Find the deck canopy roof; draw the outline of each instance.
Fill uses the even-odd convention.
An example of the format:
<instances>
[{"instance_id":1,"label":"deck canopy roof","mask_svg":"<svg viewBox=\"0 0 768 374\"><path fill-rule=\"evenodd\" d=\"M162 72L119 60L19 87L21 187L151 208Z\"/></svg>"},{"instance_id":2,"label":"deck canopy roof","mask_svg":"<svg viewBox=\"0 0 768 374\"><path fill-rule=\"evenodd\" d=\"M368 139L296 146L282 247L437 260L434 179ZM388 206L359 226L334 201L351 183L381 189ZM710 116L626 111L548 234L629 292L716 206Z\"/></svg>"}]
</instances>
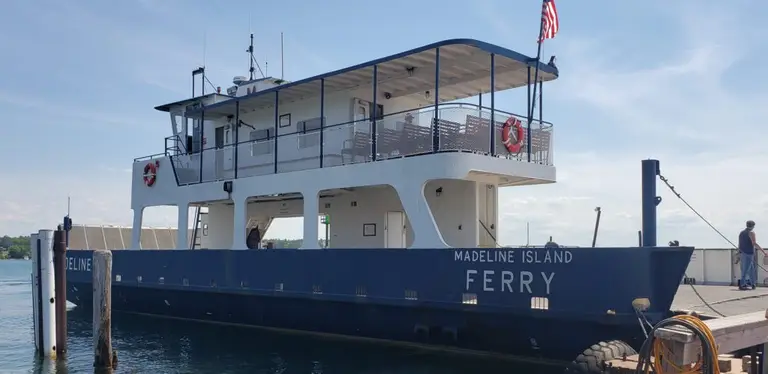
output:
<instances>
[{"instance_id":1,"label":"deck canopy roof","mask_svg":"<svg viewBox=\"0 0 768 374\"><path fill-rule=\"evenodd\" d=\"M471 39L454 39L439 42L328 73L289 83L243 96L208 105L203 108L185 113L189 117L199 117L204 110L204 116L213 118L235 114L235 103L239 101L241 112L274 106L276 90L279 104L297 101L319 96L323 84L325 96L337 92L360 89L373 89L374 65L377 70L377 92L381 94L387 93L392 98L424 93L429 90L433 96L435 91L436 70L439 61L439 80L438 89L440 102L458 100L490 92L491 55L494 55L495 92L528 85L533 79L533 69L536 65L535 59L499 46ZM539 80L548 81L558 78L558 69L552 65L540 64ZM162 111L170 111L169 104L155 108ZM530 80L527 72L530 65L531 69Z\"/></svg>"}]
</instances>

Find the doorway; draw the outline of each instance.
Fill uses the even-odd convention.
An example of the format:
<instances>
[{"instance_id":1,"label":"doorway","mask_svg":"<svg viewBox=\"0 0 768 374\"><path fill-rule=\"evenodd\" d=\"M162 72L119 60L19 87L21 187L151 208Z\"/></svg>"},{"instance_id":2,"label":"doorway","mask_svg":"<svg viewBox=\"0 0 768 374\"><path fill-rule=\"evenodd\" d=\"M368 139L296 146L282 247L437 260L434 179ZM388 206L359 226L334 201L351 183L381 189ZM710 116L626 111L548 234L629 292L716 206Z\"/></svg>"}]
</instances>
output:
<instances>
[{"instance_id":1,"label":"doorway","mask_svg":"<svg viewBox=\"0 0 768 374\"><path fill-rule=\"evenodd\" d=\"M406 238L405 215L403 211L391 211L386 213L385 236L385 248L406 248Z\"/></svg>"},{"instance_id":2,"label":"doorway","mask_svg":"<svg viewBox=\"0 0 768 374\"><path fill-rule=\"evenodd\" d=\"M353 106L353 110L354 132L359 132L370 133L370 111L371 103L365 100L359 99L353 99L354 104Z\"/></svg>"},{"instance_id":3,"label":"doorway","mask_svg":"<svg viewBox=\"0 0 768 374\"><path fill-rule=\"evenodd\" d=\"M217 174L217 179L228 178L231 176L222 174L224 172L232 171L234 168L234 157L233 136L233 126L229 124L215 128L214 139L216 151L218 175Z\"/></svg>"}]
</instances>

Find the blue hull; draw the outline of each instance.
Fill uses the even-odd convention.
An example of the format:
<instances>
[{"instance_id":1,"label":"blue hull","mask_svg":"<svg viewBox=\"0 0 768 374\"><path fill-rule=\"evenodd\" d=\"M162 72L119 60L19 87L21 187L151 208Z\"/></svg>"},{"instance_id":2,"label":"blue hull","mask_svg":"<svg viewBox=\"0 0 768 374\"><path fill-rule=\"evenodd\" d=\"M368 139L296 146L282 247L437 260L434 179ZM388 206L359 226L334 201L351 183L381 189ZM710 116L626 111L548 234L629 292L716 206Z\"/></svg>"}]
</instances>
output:
<instances>
[{"instance_id":1,"label":"blue hull","mask_svg":"<svg viewBox=\"0 0 768 374\"><path fill-rule=\"evenodd\" d=\"M621 339L638 346L644 338L631 303L636 298L650 298L652 307L645 314L652 322L666 317L693 250L687 247L643 248L408 250L357 249L353 250L269 250L247 251L217 250L176 251L124 250L113 252L113 310L199 320L298 330L444 346L570 361L588 346L602 340ZM70 250L68 254L68 300L78 305L91 305L91 251ZM531 308L546 303L547 310Z\"/></svg>"}]
</instances>

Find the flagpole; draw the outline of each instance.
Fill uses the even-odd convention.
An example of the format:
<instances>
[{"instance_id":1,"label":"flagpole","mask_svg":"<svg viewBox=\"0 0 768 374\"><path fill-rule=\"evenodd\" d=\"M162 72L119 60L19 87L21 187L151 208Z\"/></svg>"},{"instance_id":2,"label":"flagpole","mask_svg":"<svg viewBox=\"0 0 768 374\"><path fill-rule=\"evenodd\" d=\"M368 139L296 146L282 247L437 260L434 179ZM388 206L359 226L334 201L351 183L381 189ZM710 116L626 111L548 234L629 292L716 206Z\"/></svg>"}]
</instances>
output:
<instances>
[{"instance_id":1,"label":"flagpole","mask_svg":"<svg viewBox=\"0 0 768 374\"><path fill-rule=\"evenodd\" d=\"M531 162L531 126L533 119L533 114L535 110L536 102L536 95L539 71L541 51L543 42L543 36L544 16L543 12L548 0L543 0L541 9L542 11L539 30L540 30L539 36L537 40L538 45L536 58L535 60L536 64L533 83L533 92L531 106L528 113L528 119L526 139L527 149L527 161ZM528 82L529 85L532 82Z\"/></svg>"}]
</instances>

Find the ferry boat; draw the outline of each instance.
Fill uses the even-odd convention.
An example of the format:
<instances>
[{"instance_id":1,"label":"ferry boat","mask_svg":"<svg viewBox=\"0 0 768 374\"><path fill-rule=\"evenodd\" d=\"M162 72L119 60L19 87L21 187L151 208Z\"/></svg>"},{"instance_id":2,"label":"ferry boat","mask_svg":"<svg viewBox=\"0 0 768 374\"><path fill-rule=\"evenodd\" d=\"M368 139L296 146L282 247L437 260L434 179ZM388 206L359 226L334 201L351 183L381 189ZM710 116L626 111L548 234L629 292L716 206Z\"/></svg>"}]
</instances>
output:
<instances>
[{"instance_id":1,"label":"ferry boat","mask_svg":"<svg viewBox=\"0 0 768 374\"><path fill-rule=\"evenodd\" d=\"M598 353L620 346L625 351L643 341L641 318L653 322L665 318L694 248L657 246L649 241L645 247L591 248L548 246L541 248L502 248L498 245L500 188L556 183L552 124L543 120L540 104L537 118L512 113L494 96L499 91L528 88L526 112L536 83L541 101L543 84L559 77L558 67L503 47L468 38L443 41L295 82L269 77L234 77L233 87L155 107L170 116L171 131L160 154L134 159L131 201L134 228L141 227L144 208L166 205L178 206L178 228L189 227L191 207L197 214L193 236L178 229L175 250L149 250L157 240L139 229L132 230L130 249L113 251L112 309L116 311L373 339L571 361L586 348ZM68 252L68 300L78 305L91 304L91 251L71 248ZM274 218L303 217L303 246L299 249L282 249L260 244ZM330 223L328 248L319 246L318 220L322 216ZM653 196L644 203L655 216Z\"/></svg>"}]
</instances>

